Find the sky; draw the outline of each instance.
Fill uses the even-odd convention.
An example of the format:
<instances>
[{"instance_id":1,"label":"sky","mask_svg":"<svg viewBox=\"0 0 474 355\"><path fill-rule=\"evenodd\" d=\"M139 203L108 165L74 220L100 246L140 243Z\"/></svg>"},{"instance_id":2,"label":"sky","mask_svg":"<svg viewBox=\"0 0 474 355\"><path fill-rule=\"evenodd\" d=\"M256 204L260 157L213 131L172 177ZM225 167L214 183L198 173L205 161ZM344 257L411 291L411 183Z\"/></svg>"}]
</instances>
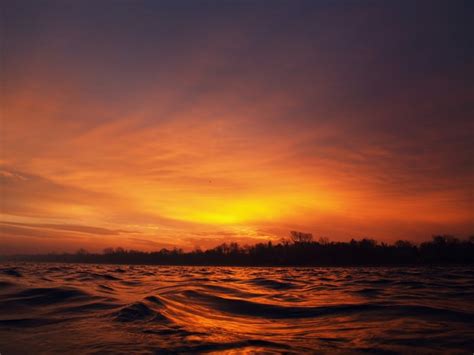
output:
<instances>
[{"instance_id":1,"label":"sky","mask_svg":"<svg viewBox=\"0 0 474 355\"><path fill-rule=\"evenodd\" d=\"M430 239L433 234L448 233L463 237L474 234L474 128L473 7L471 1L265 1L261 0L87 1L5 1L1 3L0 192L0 254L86 250L95 251L118 246L139 250L208 248L224 242L252 243L285 238L291 230L301 230L336 241L367 237L387 242L403 239L418 242Z\"/></svg>"}]
</instances>

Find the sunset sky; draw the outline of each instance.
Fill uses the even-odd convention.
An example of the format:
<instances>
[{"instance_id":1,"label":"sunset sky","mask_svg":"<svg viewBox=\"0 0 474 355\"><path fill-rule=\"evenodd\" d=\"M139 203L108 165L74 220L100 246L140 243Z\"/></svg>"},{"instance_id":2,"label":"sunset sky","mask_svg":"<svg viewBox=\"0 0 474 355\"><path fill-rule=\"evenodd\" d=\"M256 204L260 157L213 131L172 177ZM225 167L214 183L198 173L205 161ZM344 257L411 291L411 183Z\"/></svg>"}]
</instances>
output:
<instances>
[{"instance_id":1,"label":"sunset sky","mask_svg":"<svg viewBox=\"0 0 474 355\"><path fill-rule=\"evenodd\" d=\"M463 237L474 233L474 93L472 1L252 1L248 0L206 1L16 1L2 1L1 39L0 214L0 254L76 250L81 247L95 252L111 246L148 250L176 246L188 249L210 247L225 241L247 243L279 239L295 228L338 241L368 236L387 243L401 238L421 242L435 233L450 233Z\"/></svg>"}]
</instances>

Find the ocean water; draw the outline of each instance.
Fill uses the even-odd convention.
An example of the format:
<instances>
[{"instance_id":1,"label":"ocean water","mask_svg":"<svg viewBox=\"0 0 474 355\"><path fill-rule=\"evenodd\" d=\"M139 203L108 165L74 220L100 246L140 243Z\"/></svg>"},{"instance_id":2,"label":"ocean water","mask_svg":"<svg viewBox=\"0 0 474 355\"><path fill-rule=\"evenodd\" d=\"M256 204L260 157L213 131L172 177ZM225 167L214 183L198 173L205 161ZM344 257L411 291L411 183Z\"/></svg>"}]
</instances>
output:
<instances>
[{"instance_id":1,"label":"ocean water","mask_svg":"<svg viewBox=\"0 0 474 355\"><path fill-rule=\"evenodd\" d=\"M243 353L378 353L449 353L472 354L474 350L474 268L465 267L320 268L262 268L142 266L24 263L20 264L0 264L0 351L1 355L18 354L79 354L218 353L238 354Z\"/></svg>"}]
</instances>

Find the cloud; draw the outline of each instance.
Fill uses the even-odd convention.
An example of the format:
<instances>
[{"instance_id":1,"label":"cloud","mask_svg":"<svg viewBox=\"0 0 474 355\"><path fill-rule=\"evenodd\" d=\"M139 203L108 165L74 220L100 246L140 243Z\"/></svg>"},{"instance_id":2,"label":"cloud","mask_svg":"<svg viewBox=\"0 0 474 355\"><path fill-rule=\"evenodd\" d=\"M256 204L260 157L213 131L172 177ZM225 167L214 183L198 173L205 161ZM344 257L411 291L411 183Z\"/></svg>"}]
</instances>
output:
<instances>
[{"instance_id":1,"label":"cloud","mask_svg":"<svg viewBox=\"0 0 474 355\"><path fill-rule=\"evenodd\" d=\"M465 80L473 70L463 58L472 51L467 34L458 32L463 20L461 7L442 5L429 6L417 16L404 4L327 4L315 2L281 3L269 8L256 3L225 3L208 8L162 2L141 7L119 4L112 10L99 4L92 15L84 4L17 7L8 3L4 96L0 98L5 117L2 121L0 153L1 214L7 222L24 223L38 229L89 235L88 246L103 245L103 240L134 245L126 231L141 233L135 243L144 247L163 245L193 246L194 240L210 246L218 240L261 240L258 231L270 230L268 238L275 238L292 228L327 233L333 228L336 239L362 232L389 239L395 234L417 237L433 232L435 226L470 234L472 227L473 154L472 84Z\"/></svg>"},{"instance_id":2,"label":"cloud","mask_svg":"<svg viewBox=\"0 0 474 355\"><path fill-rule=\"evenodd\" d=\"M9 169L4 167L0 176L0 186L2 198L1 205L1 212L5 214L16 215L22 215L36 217L49 217L54 213L58 217L62 217L67 218L76 211L82 213L92 213L95 203L104 203L111 198L105 194L89 191L79 187L75 187L59 184L45 178L36 175Z\"/></svg>"},{"instance_id":3,"label":"cloud","mask_svg":"<svg viewBox=\"0 0 474 355\"><path fill-rule=\"evenodd\" d=\"M26 223L4 222L0 221L0 224L14 226L31 228L52 229L52 230L67 231L83 233L97 235L115 235L131 233L140 233L136 231L116 230L98 227L77 225L43 224Z\"/></svg>"}]
</instances>

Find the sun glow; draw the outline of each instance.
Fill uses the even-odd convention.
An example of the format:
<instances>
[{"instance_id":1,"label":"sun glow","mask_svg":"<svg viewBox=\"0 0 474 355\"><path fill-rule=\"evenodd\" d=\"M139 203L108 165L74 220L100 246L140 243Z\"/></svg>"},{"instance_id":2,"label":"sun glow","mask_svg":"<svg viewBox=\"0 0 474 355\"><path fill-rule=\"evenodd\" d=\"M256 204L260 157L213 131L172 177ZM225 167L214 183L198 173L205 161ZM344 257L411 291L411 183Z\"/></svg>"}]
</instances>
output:
<instances>
[{"instance_id":1,"label":"sun glow","mask_svg":"<svg viewBox=\"0 0 474 355\"><path fill-rule=\"evenodd\" d=\"M436 21L414 40L439 45L438 51L413 51L413 33L418 33L418 23L409 31L372 31L380 25L378 15L361 27L360 6L355 15L328 17L333 6L301 15L264 7L260 13L232 10L230 18L214 11L198 11L204 17L184 16L185 7L163 6L165 19L158 21L144 5L131 12L128 1L122 12L95 11L87 6L79 11L51 2L52 10L46 5L34 8L14 5L5 24L9 36L2 59L2 94L0 100L0 213L6 224L0 232L0 254L36 248L46 251L85 248L92 250L112 246L151 249L178 247L209 246L247 236L247 241L285 237L290 230L301 230L339 240L368 235L380 240L408 239L421 241L438 232L469 236L473 229L472 113L468 110L472 97L461 62L467 45L448 45L449 30ZM34 229L44 223L58 225L48 232ZM289 26L289 17L297 15L295 26ZM142 10L143 23L135 22ZM74 231L61 229L72 224Z\"/></svg>"},{"instance_id":2,"label":"sun glow","mask_svg":"<svg viewBox=\"0 0 474 355\"><path fill-rule=\"evenodd\" d=\"M214 225L241 225L257 223L271 223L286 220L297 219L302 214L310 214L314 216L330 213L334 213L340 209L341 204L335 197L323 192L312 194L292 193L277 193L278 189L277 185L273 189L275 193L258 191L237 196L227 193L219 193L203 195L187 193L186 196L178 197L174 204L158 203L153 199L148 198L149 204L145 208L151 212L158 211L161 215L171 219L187 222Z\"/></svg>"},{"instance_id":3,"label":"sun glow","mask_svg":"<svg viewBox=\"0 0 474 355\"><path fill-rule=\"evenodd\" d=\"M270 201L246 199L248 200L222 201L215 200L211 206L207 206L199 209L186 209L182 215L174 216L177 218L193 222L199 222L209 224L223 225L228 224L239 224L260 221L267 221L274 220L282 216L280 212Z\"/></svg>"}]
</instances>

